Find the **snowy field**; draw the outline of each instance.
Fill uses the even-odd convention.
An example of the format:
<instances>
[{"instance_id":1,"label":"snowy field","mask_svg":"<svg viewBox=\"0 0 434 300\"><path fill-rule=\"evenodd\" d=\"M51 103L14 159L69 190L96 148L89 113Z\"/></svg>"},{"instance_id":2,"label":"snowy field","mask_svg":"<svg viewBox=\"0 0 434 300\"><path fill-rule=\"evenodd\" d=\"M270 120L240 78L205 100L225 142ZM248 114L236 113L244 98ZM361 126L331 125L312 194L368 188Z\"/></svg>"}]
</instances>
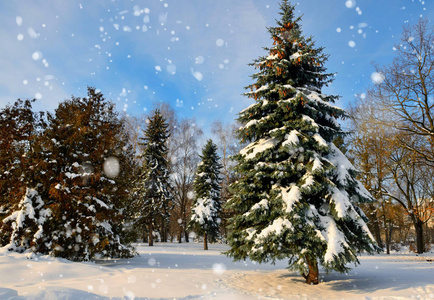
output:
<instances>
[{"instance_id":1,"label":"snowy field","mask_svg":"<svg viewBox=\"0 0 434 300\"><path fill-rule=\"evenodd\" d=\"M77 263L45 256L33 256L29 260L28 255L11 252L0 249L0 299L156 299L313 299L434 299L434 253L418 256L414 254L401 254L366 256L360 258L361 264L347 274L332 273L327 275L322 271L322 283L316 286L307 286L300 275L285 270L286 263L280 262L275 265L265 264L261 265L250 262L234 262L220 253L228 248L224 245L210 244L210 251L204 251L202 243L158 243L153 247L138 244L137 249L140 255L131 259L93 263Z\"/></svg>"}]
</instances>

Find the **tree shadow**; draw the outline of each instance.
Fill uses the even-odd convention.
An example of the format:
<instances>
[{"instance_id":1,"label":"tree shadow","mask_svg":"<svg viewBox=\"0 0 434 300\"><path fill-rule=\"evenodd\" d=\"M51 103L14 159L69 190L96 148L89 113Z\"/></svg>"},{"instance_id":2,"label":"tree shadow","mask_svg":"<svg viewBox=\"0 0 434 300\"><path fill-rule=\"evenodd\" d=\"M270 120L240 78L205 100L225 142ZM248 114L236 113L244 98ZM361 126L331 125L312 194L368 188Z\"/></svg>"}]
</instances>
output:
<instances>
[{"instance_id":1,"label":"tree shadow","mask_svg":"<svg viewBox=\"0 0 434 300\"><path fill-rule=\"evenodd\" d=\"M384 290L395 292L398 297L401 290L414 289L415 293L423 294L428 297L431 292L427 291L427 286L434 288L434 269L429 263L421 262L412 262L410 263L396 263L389 266L380 263L380 267L376 266L368 266L368 268L356 268L345 274L335 272L327 273L323 271L320 274L320 282L319 286L324 285L337 292L342 291L357 294L361 294L372 293ZM304 278L296 272L278 275L278 279L289 280L293 283L300 284L305 284Z\"/></svg>"}]
</instances>

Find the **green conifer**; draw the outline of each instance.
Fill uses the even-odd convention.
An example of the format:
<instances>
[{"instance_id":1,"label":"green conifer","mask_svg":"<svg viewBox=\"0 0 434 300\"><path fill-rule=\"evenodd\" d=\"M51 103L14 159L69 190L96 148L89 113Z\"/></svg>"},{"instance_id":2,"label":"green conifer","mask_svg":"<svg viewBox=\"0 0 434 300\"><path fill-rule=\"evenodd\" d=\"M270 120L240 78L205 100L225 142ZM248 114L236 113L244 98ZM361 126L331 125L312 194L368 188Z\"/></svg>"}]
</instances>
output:
<instances>
[{"instance_id":1,"label":"green conifer","mask_svg":"<svg viewBox=\"0 0 434 300\"><path fill-rule=\"evenodd\" d=\"M191 219L188 226L198 234L203 235L204 239L204 250L208 250L208 240L214 242L219 234L221 205L220 200L220 193L221 185L220 170L222 167L219 161L220 159L217 153L217 147L210 138L207 142L202 151L202 155L200 155L201 161L198 166L195 176L194 185L195 198L191 212Z\"/></svg>"},{"instance_id":2,"label":"green conifer","mask_svg":"<svg viewBox=\"0 0 434 300\"><path fill-rule=\"evenodd\" d=\"M136 191L138 196L137 205L138 216L136 224L147 225L149 246L153 246L153 232L157 225L163 223L168 224L170 219L170 211L173 203L170 188L167 155L168 154L167 141L169 137L168 124L157 108L152 116L148 119L149 121L143 140L144 152L140 155L143 159L143 164L137 182L137 187Z\"/></svg>"},{"instance_id":3,"label":"green conifer","mask_svg":"<svg viewBox=\"0 0 434 300\"><path fill-rule=\"evenodd\" d=\"M373 198L355 178L356 173L350 162L333 143L334 139L343 133L336 119L345 116L345 112L332 104L339 97L323 95L320 90L332 81L334 74L327 73L324 65L328 57L323 54L323 48L316 47L312 37L303 37L299 19L294 16L295 7L287 1L281 3L281 19L277 21L277 27L267 28L274 42L272 48L265 48L269 55L255 60L251 65L260 70L251 76L255 82L247 87L250 91L244 94L255 100L254 104L239 113L239 121L245 125L238 130L239 138L251 143L234 157L237 163L236 170L240 179L232 185L233 197L228 203L228 207L237 213L229 222L231 231L228 240L231 247L227 254L237 259L250 259L261 262L289 259L289 269L299 270L309 284L319 283L318 263L328 270L346 271L348 262L358 262L357 255L360 251L374 252L377 248L365 223L367 219L357 206L358 202L369 201Z\"/></svg>"}]
</instances>

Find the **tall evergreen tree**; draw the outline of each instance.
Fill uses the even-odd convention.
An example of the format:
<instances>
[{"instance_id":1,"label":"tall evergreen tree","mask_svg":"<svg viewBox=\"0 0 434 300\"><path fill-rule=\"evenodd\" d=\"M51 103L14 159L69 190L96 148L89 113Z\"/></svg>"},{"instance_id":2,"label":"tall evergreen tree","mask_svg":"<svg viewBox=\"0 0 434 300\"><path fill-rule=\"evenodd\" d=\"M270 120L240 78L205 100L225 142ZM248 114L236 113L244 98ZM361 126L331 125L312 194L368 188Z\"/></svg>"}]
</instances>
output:
<instances>
[{"instance_id":1,"label":"tall evergreen tree","mask_svg":"<svg viewBox=\"0 0 434 300\"><path fill-rule=\"evenodd\" d=\"M122 131L122 123L119 119L114 104L107 101L101 92L89 87L87 97L81 98L74 97L61 103L49 120L49 125L46 131L46 148L51 150L48 159L52 174L50 181L50 206L53 212L53 221L48 229L50 240L45 243L50 245L50 254L74 260L89 260L101 257L127 257L131 255L131 250L123 241L122 232L124 203L128 198L128 186L119 184L128 175L122 168L127 158L127 139L121 139Z\"/></svg>"},{"instance_id":2,"label":"tall evergreen tree","mask_svg":"<svg viewBox=\"0 0 434 300\"><path fill-rule=\"evenodd\" d=\"M8 246L10 250L27 250L78 261L95 259L103 257L129 257L132 253L131 248L123 242L123 211L128 195L129 185L123 180L129 176L122 167L128 159L124 156L128 153L125 139L122 139L122 124L117 117L114 105L106 101L101 93L92 88L88 88L88 96L84 98L72 98L61 103L53 115L48 115L48 124L38 143L42 158L31 168L28 183L16 209L10 212L3 222L11 232ZM29 153L39 153L34 150Z\"/></svg>"},{"instance_id":3,"label":"tall evergreen tree","mask_svg":"<svg viewBox=\"0 0 434 300\"><path fill-rule=\"evenodd\" d=\"M143 159L143 164L137 182L136 195L137 193L137 210L138 214L137 225L146 225L148 232L148 242L149 246L153 246L153 232L155 227L163 222L167 227L170 219L169 211L172 205L172 196L170 192L169 174L167 156L168 151L167 144L167 139L169 138L168 125L159 110L156 109L153 115L148 119L149 123L147 128L144 133L143 144L144 150L141 156Z\"/></svg>"},{"instance_id":4,"label":"tall evergreen tree","mask_svg":"<svg viewBox=\"0 0 434 300\"><path fill-rule=\"evenodd\" d=\"M309 284L319 283L318 263L328 270L347 271L347 263L358 262L357 253L362 250L372 253L377 249L374 240L365 223L367 219L357 205L358 202L369 201L373 198L355 178L356 173L350 162L333 143L334 139L343 133L336 119L345 116L345 112L332 104L338 96L328 96L321 93L321 89L332 81L333 74L326 73L324 65L328 57L323 54L323 48L316 47L312 38L303 36L300 25L300 17L294 17L295 6L284 0L281 4L281 19L277 21L277 27L267 28L274 42L272 48L265 48L269 55L255 60L251 65L260 70L251 76L255 82L246 88L251 90L244 95L256 100L254 104L239 113L239 121L244 125L238 132L241 139L251 143L234 157L237 162L236 171L240 176L238 181L232 185L233 197L228 203L228 208L238 212L230 221L231 231L228 240L231 247L227 254L237 259L249 258L261 262L289 259L289 269L299 270Z\"/></svg>"},{"instance_id":5,"label":"tall evergreen tree","mask_svg":"<svg viewBox=\"0 0 434 300\"><path fill-rule=\"evenodd\" d=\"M210 138L204 147L200 156L201 160L198 166L194 182L195 199L191 211L191 219L189 223L189 227L204 237L204 250L208 250L208 239L211 241L215 241L219 234L221 205L220 196L221 185L220 170L222 167L219 162L220 158L217 153L217 147Z\"/></svg>"}]
</instances>

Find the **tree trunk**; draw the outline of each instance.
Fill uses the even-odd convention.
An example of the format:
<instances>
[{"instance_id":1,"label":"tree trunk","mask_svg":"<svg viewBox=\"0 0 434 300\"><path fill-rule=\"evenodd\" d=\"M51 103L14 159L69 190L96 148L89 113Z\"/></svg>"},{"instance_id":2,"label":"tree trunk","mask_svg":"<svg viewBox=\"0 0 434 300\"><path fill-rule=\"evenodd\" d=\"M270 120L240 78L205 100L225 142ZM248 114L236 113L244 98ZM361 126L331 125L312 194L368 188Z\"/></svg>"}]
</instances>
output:
<instances>
[{"instance_id":1,"label":"tree trunk","mask_svg":"<svg viewBox=\"0 0 434 300\"><path fill-rule=\"evenodd\" d=\"M415 223L414 224L416 233L416 237L417 253L420 254L424 253L424 246L423 227L423 223L420 219L416 219Z\"/></svg>"},{"instance_id":2,"label":"tree trunk","mask_svg":"<svg viewBox=\"0 0 434 300\"><path fill-rule=\"evenodd\" d=\"M163 221L161 223L161 242L167 242L167 229L166 224L163 219Z\"/></svg>"},{"instance_id":3,"label":"tree trunk","mask_svg":"<svg viewBox=\"0 0 434 300\"><path fill-rule=\"evenodd\" d=\"M149 246L153 246L153 226L152 221L148 223L148 240Z\"/></svg>"},{"instance_id":4,"label":"tree trunk","mask_svg":"<svg viewBox=\"0 0 434 300\"><path fill-rule=\"evenodd\" d=\"M370 209L374 212L375 212L375 219L373 222L373 228L375 239L379 247L382 248L384 247L383 244L381 237L381 232L379 223L380 221L380 217L379 217L375 207L372 203L369 206Z\"/></svg>"},{"instance_id":5,"label":"tree trunk","mask_svg":"<svg viewBox=\"0 0 434 300\"><path fill-rule=\"evenodd\" d=\"M377 242L379 247L382 248L384 247L383 242L381 238L381 234L380 229L379 222L380 221L376 220L373 222L374 232L375 238Z\"/></svg>"},{"instance_id":6,"label":"tree trunk","mask_svg":"<svg viewBox=\"0 0 434 300\"><path fill-rule=\"evenodd\" d=\"M208 248L207 235L208 234L204 233L204 250L208 250Z\"/></svg>"},{"instance_id":7,"label":"tree trunk","mask_svg":"<svg viewBox=\"0 0 434 300\"><path fill-rule=\"evenodd\" d=\"M390 254L390 247L392 235L393 225L391 224L388 225L390 226L385 228L386 238L386 253L389 254Z\"/></svg>"},{"instance_id":8,"label":"tree trunk","mask_svg":"<svg viewBox=\"0 0 434 300\"><path fill-rule=\"evenodd\" d=\"M184 233L185 238L185 242L188 243L189 241L189 235L187 230L185 230Z\"/></svg>"},{"instance_id":9,"label":"tree trunk","mask_svg":"<svg viewBox=\"0 0 434 300\"><path fill-rule=\"evenodd\" d=\"M384 202L383 203L383 216L382 214L383 220L383 224L385 235L386 253L389 254L390 254L390 249L391 233L390 224L388 224L385 213Z\"/></svg>"},{"instance_id":10,"label":"tree trunk","mask_svg":"<svg viewBox=\"0 0 434 300\"><path fill-rule=\"evenodd\" d=\"M312 259L306 256L306 258L308 265L309 269L309 273L306 275L307 274L302 274L305 279L307 284L318 284L319 282L319 277L318 264L316 258Z\"/></svg>"}]
</instances>

